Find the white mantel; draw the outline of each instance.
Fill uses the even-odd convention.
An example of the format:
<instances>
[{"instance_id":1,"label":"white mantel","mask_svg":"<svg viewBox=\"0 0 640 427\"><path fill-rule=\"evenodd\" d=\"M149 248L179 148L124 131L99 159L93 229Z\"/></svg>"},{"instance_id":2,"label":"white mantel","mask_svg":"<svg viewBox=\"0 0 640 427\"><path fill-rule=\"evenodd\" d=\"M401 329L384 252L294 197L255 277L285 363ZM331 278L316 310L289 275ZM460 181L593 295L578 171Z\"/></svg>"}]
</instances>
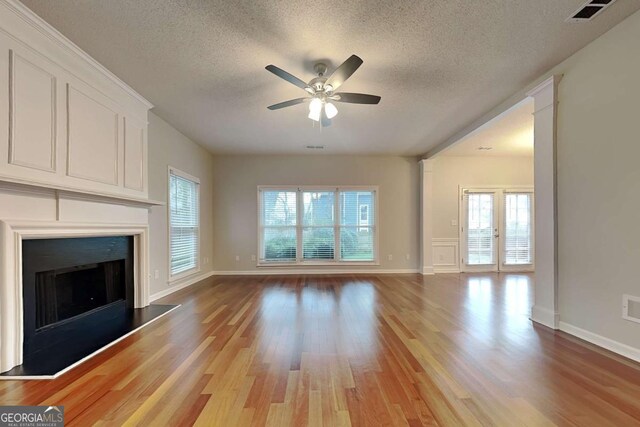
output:
<instances>
[{"instance_id":1,"label":"white mantel","mask_svg":"<svg viewBox=\"0 0 640 427\"><path fill-rule=\"evenodd\" d=\"M0 0L0 373L22 363L23 328L22 311L22 243L23 239L127 235L134 236L135 307L143 307L149 304L149 276L148 219L149 207L158 203L148 199L147 145L147 114L152 105L136 92L18 1Z\"/></svg>"},{"instance_id":2,"label":"white mantel","mask_svg":"<svg viewBox=\"0 0 640 427\"><path fill-rule=\"evenodd\" d=\"M149 281L148 214L150 204L139 201L130 201L89 194L63 192L58 190L0 182L0 373L22 363L23 326L22 273L22 243L23 239L46 238L112 236L134 236L134 307L146 307L149 303Z\"/></svg>"}]
</instances>

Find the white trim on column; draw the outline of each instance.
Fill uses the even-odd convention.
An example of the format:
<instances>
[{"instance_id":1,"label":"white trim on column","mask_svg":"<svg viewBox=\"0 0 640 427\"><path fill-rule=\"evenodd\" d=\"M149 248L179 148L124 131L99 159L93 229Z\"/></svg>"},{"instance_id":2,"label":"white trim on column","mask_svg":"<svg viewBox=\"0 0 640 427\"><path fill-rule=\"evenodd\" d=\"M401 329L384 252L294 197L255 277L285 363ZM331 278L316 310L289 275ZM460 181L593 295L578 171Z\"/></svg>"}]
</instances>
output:
<instances>
[{"instance_id":1,"label":"white trim on column","mask_svg":"<svg viewBox=\"0 0 640 427\"><path fill-rule=\"evenodd\" d=\"M535 304L531 312L531 320L545 325L555 329L559 329L558 298L557 209L557 180L556 175L557 169L556 160L558 84L562 76L553 75L531 90L526 94L534 99L534 180L536 197L535 212L536 223L535 228L535 257L536 261L535 282Z\"/></svg>"},{"instance_id":2,"label":"white trim on column","mask_svg":"<svg viewBox=\"0 0 640 427\"><path fill-rule=\"evenodd\" d=\"M5 372L22 363L23 359L23 322L22 241L25 239L110 236L134 236L134 306L140 308L149 305L148 255L149 249L148 241L149 229L147 225L102 224L1 220L0 226L0 372Z\"/></svg>"},{"instance_id":3,"label":"white trim on column","mask_svg":"<svg viewBox=\"0 0 640 427\"><path fill-rule=\"evenodd\" d=\"M531 315L530 319L535 322L543 325L553 329L558 329L559 321L559 312L555 311L544 308L537 305L534 305L531 309Z\"/></svg>"},{"instance_id":4,"label":"white trim on column","mask_svg":"<svg viewBox=\"0 0 640 427\"><path fill-rule=\"evenodd\" d=\"M434 275L433 256L433 185L433 159L422 159L420 162L420 192L420 217L421 221L420 248L421 255L420 262L420 273L424 275Z\"/></svg>"}]
</instances>

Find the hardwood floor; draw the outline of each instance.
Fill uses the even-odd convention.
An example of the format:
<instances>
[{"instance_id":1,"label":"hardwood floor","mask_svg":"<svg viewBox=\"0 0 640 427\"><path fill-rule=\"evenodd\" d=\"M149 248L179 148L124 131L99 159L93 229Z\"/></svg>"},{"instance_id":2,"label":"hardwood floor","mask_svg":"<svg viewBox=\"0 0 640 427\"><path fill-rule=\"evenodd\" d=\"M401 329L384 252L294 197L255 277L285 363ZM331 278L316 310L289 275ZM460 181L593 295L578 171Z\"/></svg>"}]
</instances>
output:
<instances>
[{"instance_id":1,"label":"hardwood floor","mask_svg":"<svg viewBox=\"0 0 640 427\"><path fill-rule=\"evenodd\" d=\"M67 425L271 425L275 426L472 425L536 426L540 425L623 426L640 425L640 365L594 347L568 335L532 325L527 316L534 296L531 276L515 274L413 276L409 275L216 277L159 301L184 304L180 308L55 381L0 382L0 404L65 405Z\"/></svg>"}]
</instances>

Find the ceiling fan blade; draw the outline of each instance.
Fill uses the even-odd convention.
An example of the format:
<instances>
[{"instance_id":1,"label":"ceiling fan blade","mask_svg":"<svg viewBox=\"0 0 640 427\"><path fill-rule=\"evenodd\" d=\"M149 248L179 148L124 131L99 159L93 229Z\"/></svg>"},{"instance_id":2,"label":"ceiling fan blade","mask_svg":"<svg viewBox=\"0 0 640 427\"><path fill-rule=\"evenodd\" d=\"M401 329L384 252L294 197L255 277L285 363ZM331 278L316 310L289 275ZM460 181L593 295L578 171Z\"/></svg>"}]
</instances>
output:
<instances>
[{"instance_id":1,"label":"ceiling fan blade","mask_svg":"<svg viewBox=\"0 0 640 427\"><path fill-rule=\"evenodd\" d=\"M324 107L322 108L321 117L321 125L322 127L326 127L331 126L332 122L331 119L329 119L327 115Z\"/></svg>"},{"instance_id":2,"label":"ceiling fan blade","mask_svg":"<svg viewBox=\"0 0 640 427\"><path fill-rule=\"evenodd\" d=\"M283 70L273 65L269 65L264 68L277 76L293 84L294 85L306 90L309 87L307 83L302 80Z\"/></svg>"},{"instance_id":3,"label":"ceiling fan blade","mask_svg":"<svg viewBox=\"0 0 640 427\"><path fill-rule=\"evenodd\" d=\"M331 98L338 102L351 103L360 104L378 104L382 98L379 96L371 95L367 94L353 93L337 93Z\"/></svg>"},{"instance_id":4,"label":"ceiling fan blade","mask_svg":"<svg viewBox=\"0 0 640 427\"><path fill-rule=\"evenodd\" d=\"M363 61L362 59L355 55L352 55L335 70L325 83L325 86L330 85L334 91L339 87L362 65Z\"/></svg>"},{"instance_id":5,"label":"ceiling fan blade","mask_svg":"<svg viewBox=\"0 0 640 427\"><path fill-rule=\"evenodd\" d=\"M295 105L308 101L311 98L296 98L298 99L294 99L275 104L267 107L267 108L271 110L275 110Z\"/></svg>"}]
</instances>

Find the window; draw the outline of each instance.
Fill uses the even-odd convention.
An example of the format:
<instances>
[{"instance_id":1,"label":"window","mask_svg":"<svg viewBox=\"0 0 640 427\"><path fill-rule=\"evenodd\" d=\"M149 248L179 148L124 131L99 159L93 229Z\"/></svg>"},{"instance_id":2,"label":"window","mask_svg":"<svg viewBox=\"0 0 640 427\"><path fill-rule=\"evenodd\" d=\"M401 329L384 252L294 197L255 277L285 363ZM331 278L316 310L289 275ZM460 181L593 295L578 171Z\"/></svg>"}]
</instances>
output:
<instances>
[{"instance_id":1,"label":"window","mask_svg":"<svg viewBox=\"0 0 640 427\"><path fill-rule=\"evenodd\" d=\"M468 265L486 265L495 263L494 256L495 252L494 247L494 194L490 193L484 194L480 193L468 194L468 202L467 206L468 212L467 237Z\"/></svg>"},{"instance_id":2,"label":"window","mask_svg":"<svg viewBox=\"0 0 640 427\"><path fill-rule=\"evenodd\" d=\"M505 195L505 228L504 232L505 236L504 248L505 256L505 264L509 265L532 264L532 240L531 201L532 195L529 193L509 193Z\"/></svg>"},{"instance_id":3,"label":"window","mask_svg":"<svg viewBox=\"0 0 640 427\"><path fill-rule=\"evenodd\" d=\"M297 212L296 191L264 191L262 194L262 203L261 216L263 249L261 258L272 261L295 261L297 257L297 245L296 241L297 225Z\"/></svg>"},{"instance_id":4,"label":"window","mask_svg":"<svg viewBox=\"0 0 640 427\"><path fill-rule=\"evenodd\" d=\"M198 270L199 266L199 180L175 169L169 167L169 236L170 274L173 279L188 275Z\"/></svg>"},{"instance_id":5,"label":"window","mask_svg":"<svg viewBox=\"0 0 640 427\"><path fill-rule=\"evenodd\" d=\"M373 188L360 189L340 188L274 188L260 187L259 192L259 260L261 264L278 263L296 263L376 262L377 253L377 243L374 216L377 191Z\"/></svg>"},{"instance_id":6,"label":"window","mask_svg":"<svg viewBox=\"0 0 640 427\"><path fill-rule=\"evenodd\" d=\"M345 191L340 193L341 208L340 229L340 237L341 259L352 261L365 261L375 259L375 240L374 217L370 214L371 208L374 204L375 192L371 191ZM362 215L363 211L366 212L366 221L363 221Z\"/></svg>"},{"instance_id":7,"label":"window","mask_svg":"<svg viewBox=\"0 0 640 427\"><path fill-rule=\"evenodd\" d=\"M309 191L302 191L303 207L304 211L303 215L302 242L304 260L333 260L335 255L335 214L334 210L335 202L335 191L329 191L317 192Z\"/></svg>"}]
</instances>

